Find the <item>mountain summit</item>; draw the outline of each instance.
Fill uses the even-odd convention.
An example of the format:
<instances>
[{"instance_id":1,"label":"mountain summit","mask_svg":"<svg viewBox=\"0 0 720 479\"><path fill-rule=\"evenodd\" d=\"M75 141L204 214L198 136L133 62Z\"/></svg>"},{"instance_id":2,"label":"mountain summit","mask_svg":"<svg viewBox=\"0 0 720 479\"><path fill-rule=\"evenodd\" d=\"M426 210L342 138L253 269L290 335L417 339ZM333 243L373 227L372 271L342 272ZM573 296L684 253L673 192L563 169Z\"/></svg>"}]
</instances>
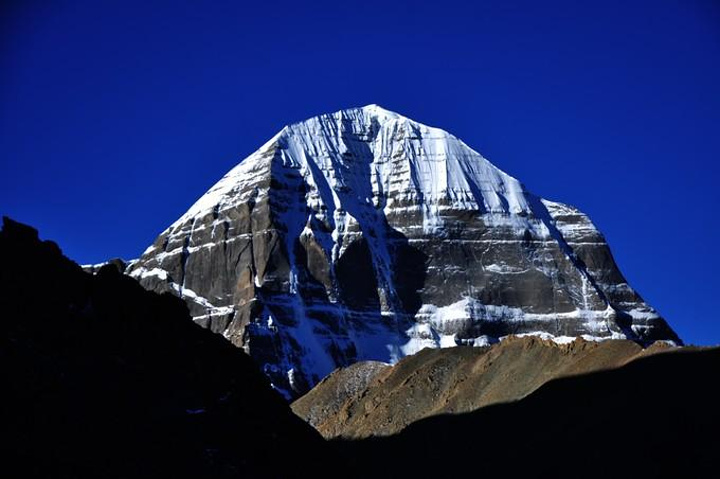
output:
<instances>
[{"instance_id":1,"label":"mountain summit","mask_svg":"<svg viewBox=\"0 0 720 479\"><path fill-rule=\"evenodd\" d=\"M605 240L586 215L573 207L539 198L453 135L373 105L318 116L286 127L228 173L157 238L127 272L150 290L174 292L185 300L196 322L222 334L257 360L276 388L290 398L302 394L333 370L360 360L377 360L392 363L423 348L489 344L508 334L533 334L564 341L581 335L587 339L621 338L647 343L657 340L680 341L663 319L629 286L616 265Z\"/></svg>"}]
</instances>

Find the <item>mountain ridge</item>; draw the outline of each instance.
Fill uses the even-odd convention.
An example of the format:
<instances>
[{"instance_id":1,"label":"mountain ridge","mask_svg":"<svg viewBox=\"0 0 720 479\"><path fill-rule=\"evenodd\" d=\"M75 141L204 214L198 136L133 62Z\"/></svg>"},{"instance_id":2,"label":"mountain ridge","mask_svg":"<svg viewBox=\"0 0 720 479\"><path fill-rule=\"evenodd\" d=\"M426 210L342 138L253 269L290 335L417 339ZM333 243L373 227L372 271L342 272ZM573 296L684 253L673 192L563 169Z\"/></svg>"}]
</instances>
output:
<instances>
[{"instance_id":1,"label":"mountain ridge","mask_svg":"<svg viewBox=\"0 0 720 479\"><path fill-rule=\"evenodd\" d=\"M413 422L396 435L353 441L325 441L292 412L249 358L221 338L191 323L185 304L175 296L151 294L121 272L122 264L107 264L94 275L84 274L52 241L40 241L36 230L5 218L0 237L0 303L3 313L0 355L5 388L1 415L9 438L5 468L19 477L239 477L337 477L432 477L496 472L561 477L644 477L711 476L714 470L720 420L714 376L720 363L720 348L686 348L641 358L619 368L552 380L517 402L490 405L466 414L443 414ZM616 349L638 352L641 348L631 341L575 342L562 344L533 337L509 338L493 349L515 348L515 354L498 353L492 362L505 360L516 368L507 374L537 374L537 350L570 354L587 350L603 351L602 360L623 361ZM441 383L443 371L458 378L476 366L465 359L481 359L489 353L481 348L460 347L423 351L395 365L418 376L406 382L402 374L385 382L419 388L421 381ZM355 394L390 366L356 363L342 381L346 394ZM385 403L419 399L407 391ZM481 382L490 369L483 368L475 392L485 392ZM425 399L442 406L430 393ZM581 359L570 366L582 369ZM464 397L463 388L453 388Z\"/></svg>"},{"instance_id":2,"label":"mountain ridge","mask_svg":"<svg viewBox=\"0 0 720 479\"><path fill-rule=\"evenodd\" d=\"M106 265L93 275L84 273L79 266L64 256L56 243L40 240L37 230L4 217L0 238L0 310L0 370L3 381L1 417L6 438L4 469L13 477L62 478L146 478L195 476L220 478L241 477L289 477L297 474L300 467L315 467L322 478L334 460L321 437L294 415L251 358L216 335L192 323L185 304L171 294L157 295L142 288L137 282L122 274L116 265ZM279 453L285 461L274 461Z\"/></svg>"},{"instance_id":3,"label":"mountain ridge","mask_svg":"<svg viewBox=\"0 0 720 479\"><path fill-rule=\"evenodd\" d=\"M715 474L720 416L717 406L719 396L713 380L720 361L720 348L682 348L678 351L651 355L635 360L622 367L583 375L558 378L548 382L520 401L496 404L463 414L443 414L419 420L395 435L361 440L337 440L333 442L354 454L351 468L361 476L386 477L435 477L442 475L499 474L538 477L710 477Z\"/></svg>"},{"instance_id":4,"label":"mountain ridge","mask_svg":"<svg viewBox=\"0 0 720 479\"><path fill-rule=\"evenodd\" d=\"M407 426L428 417L472 412L495 404L519 401L554 379L616 369L636 360L652 355L676 352L680 349L666 344L656 343L645 349L628 340L586 341L581 338L561 344L534 336L511 336L499 343L483 348L462 347L424 350L403 359L393 366L369 362L360 362L334 372L291 405L294 412L315 428L326 438L360 439L398 434Z\"/></svg>"},{"instance_id":5,"label":"mountain ridge","mask_svg":"<svg viewBox=\"0 0 720 479\"><path fill-rule=\"evenodd\" d=\"M158 238L127 271L148 289L171 292L185 299L196 322L218 332L256 358L277 388L288 397L297 397L336 368L362 359L394 362L425 347L488 344L507 334L543 333L558 337L625 338L645 343L660 339L681 342L671 328L628 284L615 264L605 239L586 215L573 207L540 198L450 133L419 123L374 105L322 115L288 125L216 183Z\"/></svg>"}]
</instances>

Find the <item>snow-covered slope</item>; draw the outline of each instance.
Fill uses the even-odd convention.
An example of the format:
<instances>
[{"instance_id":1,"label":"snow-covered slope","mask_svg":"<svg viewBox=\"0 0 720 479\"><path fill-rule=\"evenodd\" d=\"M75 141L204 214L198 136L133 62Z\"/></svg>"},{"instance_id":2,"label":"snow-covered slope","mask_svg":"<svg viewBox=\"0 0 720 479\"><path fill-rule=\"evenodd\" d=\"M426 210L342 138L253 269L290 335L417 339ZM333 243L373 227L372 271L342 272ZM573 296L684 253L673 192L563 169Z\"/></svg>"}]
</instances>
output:
<instances>
[{"instance_id":1,"label":"snow-covered slope","mask_svg":"<svg viewBox=\"0 0 720 479\"><path fill-rule=\"evenodd\" d=\"M569 206L539 198L450 133L414 121L373 104L316 117L286 127L227 174L156 240L127 272L150 289L172 291L186 299L197 322L213 329L250 353L260 363L276 387L290 397L302 393L334 369L361 360L394 362L425 347L486 344L508 334L543 334L557 337L628 338L646 342L658 339L679 340L672 330L627 284L615 265L604 238L585 215Z\"/></svg>"}]
</instances>

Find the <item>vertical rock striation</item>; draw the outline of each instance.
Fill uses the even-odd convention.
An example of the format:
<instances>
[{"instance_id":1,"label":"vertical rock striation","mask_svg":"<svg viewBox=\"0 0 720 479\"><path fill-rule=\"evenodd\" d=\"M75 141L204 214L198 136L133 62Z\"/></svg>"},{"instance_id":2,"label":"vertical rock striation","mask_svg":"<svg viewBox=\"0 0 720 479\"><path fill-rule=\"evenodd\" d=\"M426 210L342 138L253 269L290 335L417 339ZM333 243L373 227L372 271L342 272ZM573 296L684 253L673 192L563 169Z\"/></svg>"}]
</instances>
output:
<instances>
[{"instance_id":1,"label":"vertical rock striation","mask_svg":"<svg viewBox=\"0 0 720 479\"><path fill-rule=\"evenodd\" d=\"M626 338L645 343L657 340L680 341L663 319L629 286L615 264L605 239L585 215L573 207L539 198L451 134L372 105L315 117L286 127L227 174L161 235L126 271L150 290L174 292L185 300L196 322L221 334L255 358L276 387L288 397L298 396L336 368L362 360L396 361L423 348L488 344L507 334L538 334L557 337Z\"/></svg>"}]
</instances>

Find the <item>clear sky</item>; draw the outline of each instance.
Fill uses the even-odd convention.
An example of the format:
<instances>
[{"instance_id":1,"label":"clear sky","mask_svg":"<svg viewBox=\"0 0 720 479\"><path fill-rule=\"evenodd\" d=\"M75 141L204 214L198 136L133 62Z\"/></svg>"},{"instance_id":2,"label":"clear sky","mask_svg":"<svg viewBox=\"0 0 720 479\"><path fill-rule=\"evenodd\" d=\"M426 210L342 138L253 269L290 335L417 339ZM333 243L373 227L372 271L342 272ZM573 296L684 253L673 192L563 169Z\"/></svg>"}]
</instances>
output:
<instances>
[{"instance_id":1,"label":"clear sky","mask_svg":"<svg viewBox=\"0 0 720 479\"><path fill-rule=\"evenodd\" d=\"M70 258L82 263L99 262L110 257L135 258L223 174L288 123L348 107L376 103L414 119L452 132L540 196L572 204L587 212L608 239L619 265L631 284L664 315L688 343L720 344L720 314L718 308L720 165L720 2L712 0L578 1L293 1L182 2L10 1L3 2L0 13L0 212L37 227L43 237L56 240Z\"/></svg>"}]
</instances>

